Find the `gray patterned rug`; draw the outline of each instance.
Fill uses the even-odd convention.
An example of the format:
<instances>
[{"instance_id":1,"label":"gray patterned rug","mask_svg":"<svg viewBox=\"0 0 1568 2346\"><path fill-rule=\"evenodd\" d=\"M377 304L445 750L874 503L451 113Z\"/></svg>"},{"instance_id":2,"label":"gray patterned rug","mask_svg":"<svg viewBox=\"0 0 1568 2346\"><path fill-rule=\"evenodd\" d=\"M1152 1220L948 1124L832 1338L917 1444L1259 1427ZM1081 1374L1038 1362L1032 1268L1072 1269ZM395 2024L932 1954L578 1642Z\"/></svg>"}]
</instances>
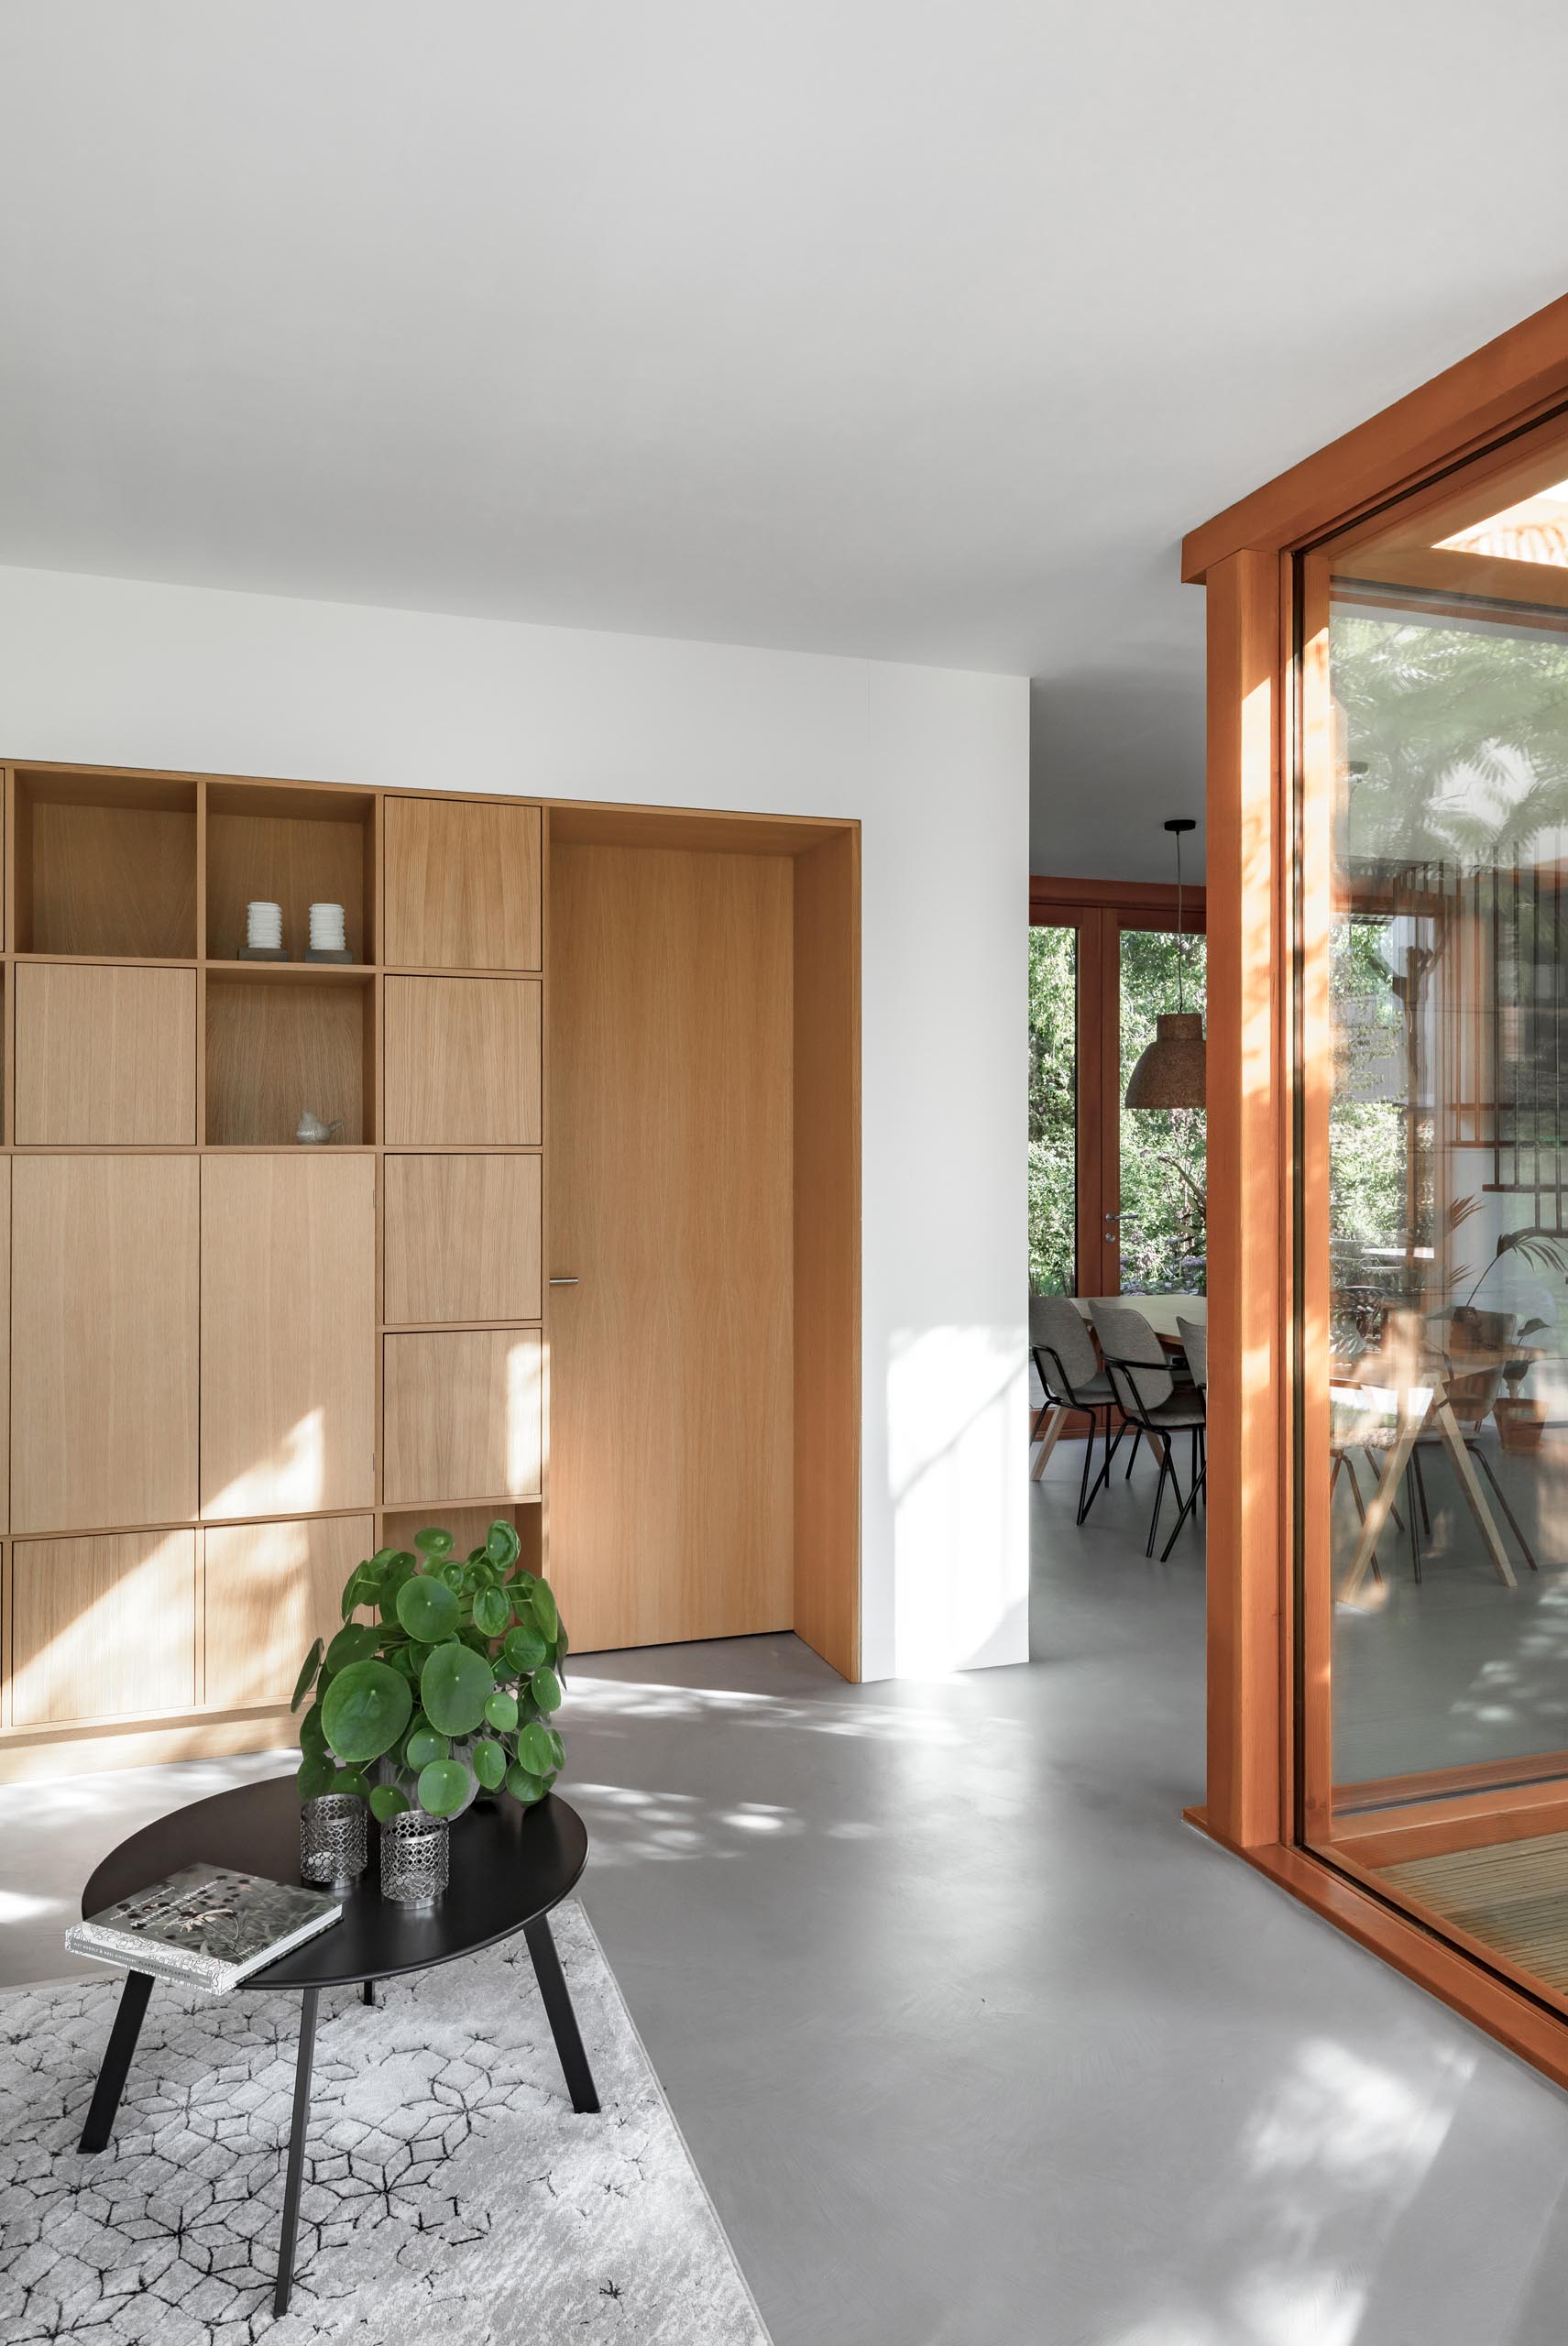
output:
<instances>
[{"instance_id":1,"label":"gray patterned rug","mask_svg":"<svg viewBox=\"0 0 1568 2346\"><path fill-rule=\"evenodd\" d=\"M296 2346L324 2338L351 2346L563 2346L608 2340L661 2346L767 2346L766 2334L586 1915L572 1900L552 1920L603 2108L597 2118L572 2112L522 1940L383 1989L380 2008L366 2009L352 1990L323 1997L292 2307L279 2323L270 2312L300 2000L245 1991L208 2000L160 1982L155 1989L110 2148L92 2157L75 2148L119 1992L120 1974L0 1996L0 2336L11 2346L69 2339L93 2346Z\"/></svg>"}]
</instances>

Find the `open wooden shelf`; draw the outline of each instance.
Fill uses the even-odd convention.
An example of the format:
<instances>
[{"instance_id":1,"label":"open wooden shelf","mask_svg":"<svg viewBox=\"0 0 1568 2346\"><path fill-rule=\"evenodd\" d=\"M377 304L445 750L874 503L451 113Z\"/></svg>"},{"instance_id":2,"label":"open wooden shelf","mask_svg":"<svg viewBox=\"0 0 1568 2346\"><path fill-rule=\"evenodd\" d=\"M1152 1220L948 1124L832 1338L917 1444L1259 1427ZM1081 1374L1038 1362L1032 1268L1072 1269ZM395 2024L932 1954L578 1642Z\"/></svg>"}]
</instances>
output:
<instances>
[{"instance_id":1,"label":"open wooden shelf","mask_svg":"<svg viewBox=\"0 0 1568 2346\"><path fill-rule=\"evenodd\" d=\"M214 959L232 960L245 938L247 905L252 900L274 901L282 906L284 942L291 955L301 963L309 941L309 906L313 902L335 902L344 905L346 942L356 964L373 959L375 801L371 795L226 783L209 784L206 805L206 953ZM243 964L241 968L288 968L290 964Z\"/></svg>"},{"instance_id":2,"label":"open wooden shelf","mask_svg":"<svg viewBox=\"0 0 1568 2346\"><path fill-rule=\"evenodd\" d=\"M325 1123L343 1119L339 1143L352 1146L374 1140L374 985L370 971L324 965L330 973L282 964L247 963L206 979L205 1139L211 1145L238 1146L293 1144L301 1115L308 1108Z\"/></svg>"},{"instance_id":3,"label":"open wooden shelf","mask_svg":"<svg viewBox=\"0 0 1568 2346\"><path fill-rule=\"evenodd\" d=\"M381 1518L381 1545L410 1548L418 1530L431 1525L451 1530L458 1555L466 1555L473 1547L482 1544L491 1522L502 1518L517 1529L521 1545L521 1563L535 1573L542 1571L543 1532L543 1507L540 1500L502 1498L490 1501L462 1500L453 1504L433 1501L418 1507L402 1506L383 1510Z\"/></svg>"},{"instance_id":4,"label":"open wooden shelf","mask_svg":"<svg viewBox=\"0 0 1568 2346\"><path fill-rule=\"evenodd\" d=\"M13 858L15 889L12 941L17 952L168 960L192 958L197 950L197 794L195 783L148 776L135 778L18 770L16 778Z\"/></svg>"}]
</instances>

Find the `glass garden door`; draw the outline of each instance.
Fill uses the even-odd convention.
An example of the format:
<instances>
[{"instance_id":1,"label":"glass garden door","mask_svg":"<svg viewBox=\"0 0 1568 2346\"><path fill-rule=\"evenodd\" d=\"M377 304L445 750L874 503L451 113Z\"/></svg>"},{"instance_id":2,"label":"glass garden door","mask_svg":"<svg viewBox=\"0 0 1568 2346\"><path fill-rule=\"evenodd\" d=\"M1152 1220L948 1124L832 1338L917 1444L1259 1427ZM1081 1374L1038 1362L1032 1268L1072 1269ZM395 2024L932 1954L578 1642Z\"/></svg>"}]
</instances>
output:
<instances>
[{"instance_id":1,"label":"glass garden door","mask_svg":"<svg viewBox=\"0 0 1568 2346\"><path fill-rule=\"evenodd\" d=\"M1037 880L1032 882L1029 1029L1029 1251L1032 1290L1094 1297L1127 1292L1205 1292L1205 1114L1203 1109L1132 1110L1124 1105L1128 1078L1163 1012L1175 1011L1183 992L1188 1008L1201 1008L1205 962L1203 891L1187 888L1182 938L1176 937L1176 890L1142 884Z\"/></svg>"}]
</instances>

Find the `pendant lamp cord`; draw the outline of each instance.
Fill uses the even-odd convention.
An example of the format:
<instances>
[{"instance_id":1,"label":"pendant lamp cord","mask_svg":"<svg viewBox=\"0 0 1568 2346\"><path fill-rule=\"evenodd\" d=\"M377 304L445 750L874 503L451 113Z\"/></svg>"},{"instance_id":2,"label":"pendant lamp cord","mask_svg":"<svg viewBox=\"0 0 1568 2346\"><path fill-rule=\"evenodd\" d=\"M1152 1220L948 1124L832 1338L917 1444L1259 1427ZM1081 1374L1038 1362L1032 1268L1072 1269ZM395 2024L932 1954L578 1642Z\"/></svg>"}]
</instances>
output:
<instances>
[{"instance_id":1,"label":"pendant lamp cord","mask_svg":"<svg viewBox=\"0 0 1568 2346\"><path fill-rule=\"evenodd\" d=\"M1185 966L1183 949L1182 921L1182 879L1181 834L1178 830L1175 835L1178 889L1178 965L1179 985L1179 1014L1185 1014L1184 984Z\"/></svg>"}]
</instances>

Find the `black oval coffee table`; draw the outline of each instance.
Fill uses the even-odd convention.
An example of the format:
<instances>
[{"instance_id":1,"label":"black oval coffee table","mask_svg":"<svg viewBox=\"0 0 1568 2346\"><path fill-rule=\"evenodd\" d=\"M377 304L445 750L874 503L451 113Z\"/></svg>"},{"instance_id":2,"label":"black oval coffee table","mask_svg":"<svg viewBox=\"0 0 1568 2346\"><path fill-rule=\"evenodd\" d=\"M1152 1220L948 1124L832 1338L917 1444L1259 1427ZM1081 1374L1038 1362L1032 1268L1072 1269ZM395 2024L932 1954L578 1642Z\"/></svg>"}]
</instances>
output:
<instances>
[{"instance_id":1,"label":"black oval coffee table","mask_svg":"<svg viewBox=\"0 0 1568 2346\"><path fill-rule=\"evenodd\" d=\"M480 1950L522 1930L575 2111L597 2113L599 2105L547 1917L575 1886L586 1866L588 1836L579 1815L563 1800L552 1794L527 1810L510 1799L476 1805L451 1825L450 1885L433 1907L413 1910L381 1899L374 1825L367 1869L344 1902L341 1919L276 1962L249 1975L234 1992L301 1990L302 2016L274 2308L281 2316L291 2293L319 1997L323 1989L358 1985L366 2003L374 2004L376 1981L422 1970ZM127 1838L93 1871L82 1898L84 1918L150 1887L184 1866L204 1861L291 1883L299 1880L299 1799L291 1775L235 1789L178 1810ZM100 2152L109 2139L154 1981L150 1974L129 1970L81 2140L82 2152Z\"/></svg>"}]
</instances>

